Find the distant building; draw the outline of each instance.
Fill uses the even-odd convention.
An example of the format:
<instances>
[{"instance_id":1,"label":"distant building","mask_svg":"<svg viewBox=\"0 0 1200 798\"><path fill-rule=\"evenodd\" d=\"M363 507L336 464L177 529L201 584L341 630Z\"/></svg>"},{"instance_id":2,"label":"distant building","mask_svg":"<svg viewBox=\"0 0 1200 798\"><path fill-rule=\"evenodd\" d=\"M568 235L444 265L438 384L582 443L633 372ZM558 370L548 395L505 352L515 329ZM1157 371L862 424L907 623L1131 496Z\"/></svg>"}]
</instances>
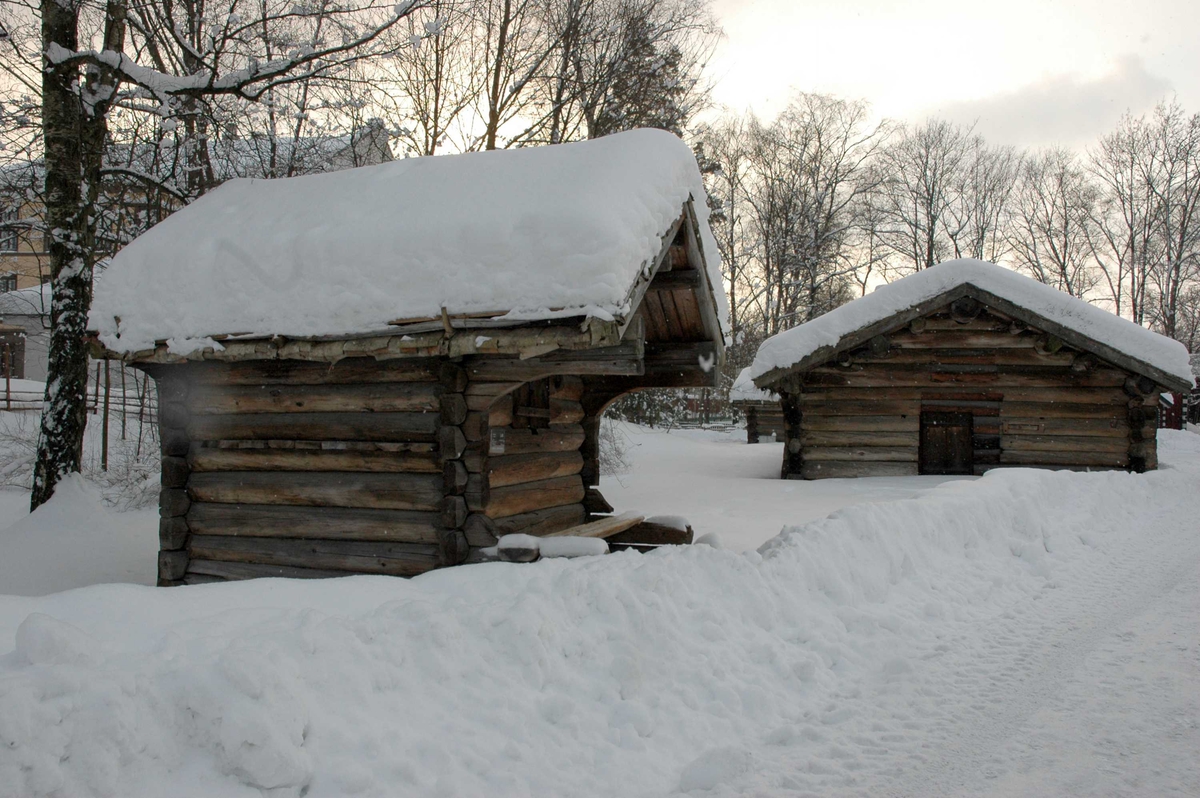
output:
<instances>
[{"instance_id":1,"label":"distant building","mask_svg":"<svg viewBox=\"0 0 1200 798\"><path fill-rule=\"evenodd\" d=\"M920 271L762 343L752 367L755 385L781 393L787 439L783 469L785 479L936 474L981 474L996 467L1029 466L1085 470L1104 469L1150 470L1157 467L1156 431L1160 393L1191 391L1193 380L1186 350L1180 343L995 264L963 259Z\"/></svg>"}]
</instances>

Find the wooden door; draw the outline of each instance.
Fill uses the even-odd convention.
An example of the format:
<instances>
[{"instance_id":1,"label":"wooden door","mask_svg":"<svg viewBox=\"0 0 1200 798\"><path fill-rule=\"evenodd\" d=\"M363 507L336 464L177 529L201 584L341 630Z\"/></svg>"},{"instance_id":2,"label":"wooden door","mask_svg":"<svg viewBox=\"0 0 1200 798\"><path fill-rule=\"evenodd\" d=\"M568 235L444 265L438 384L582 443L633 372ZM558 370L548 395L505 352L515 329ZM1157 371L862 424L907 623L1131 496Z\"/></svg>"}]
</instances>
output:
<instances>
[{"instance_id":1,"label":"wooden door","mask_svg":"<svg viewBox=\"0 0 1200 798\"><path fill-rule=\"evenodd\" d=\"M973 474L972 414L957 412L922 412L920 422L919 463L919 474Z\"/></svg>"}]
</instances>

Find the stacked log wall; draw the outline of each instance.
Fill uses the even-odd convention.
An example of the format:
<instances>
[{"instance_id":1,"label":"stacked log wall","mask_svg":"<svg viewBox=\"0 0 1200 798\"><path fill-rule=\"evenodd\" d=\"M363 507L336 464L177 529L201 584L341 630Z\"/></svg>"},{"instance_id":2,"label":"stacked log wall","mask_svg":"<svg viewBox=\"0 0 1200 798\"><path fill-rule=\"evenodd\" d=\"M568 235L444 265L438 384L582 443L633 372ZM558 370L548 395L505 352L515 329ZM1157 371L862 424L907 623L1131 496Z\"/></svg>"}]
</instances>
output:
<instances>
[{"instance_id":1,"label":"stacked log wall","mask_svg":"<svg viewBox=\"0 0 1200 798\"><path fill-rule=\"evenodd\" d=\"M785 462L785 476L806 478L915 475L919 470L921 412L954 412L971 414L974 474L1005 466L1035 466L1078 469L1144 469L1156 467L1155 438L1148 426L1154 419L1153 401L1159 388L1152 382L1067 346L1060 340L993 311L981 310L969 320L947 308L806 372L791 386L799 433L789 435L791 465Z\"/></svg>"},{"instance_id":2,"label":"stacked log wall","mask_svg":"<svg viewBox=\"0 0 1200 798\"><path fill-rule=\"evenodd\" d=\"M758 443L764 437L774 436L781 441L785 439L785 422L782 408L779 402L753 401L733 402L734 406L742 411L746 419L747 443Z\"/></svg>"},{"instance_id":3,"label":"stacked log wall","mask_svg":"<svg viewBox=\"0 0 1200 798\"><path fill-rule=\"evenodd\" d=\"M500 535L517 533L543 535L585 522L584 500L585 490L583 473L585 461L581 449L585 441L585 416L581 402L582 382L579 377L558 375L528 382L472 380L465 391L469 410L464 430L467 441L465 463L469 473L467 539L473 549L494 545ZM544 394L545 406L534 409L519 407L517 401L521 386L535 384Z\"/></svg>"},{"instance_id":4,"label":"stacked log wall","mask_svg":"<svg viewBox=\"0 0 1200 798\"><path fill-rule=\"evenodd\" d=\"M465 372L452 364L431 359L384 362L353 359L335 365L282 361L228 364L202 363L160 368L156 374L160 392L163 457L160 535L160 581L164 584L194 583L261 576L317 577L370 573L410 576L463 560L468 552L464 529L467 516L461 460L466 448L461 426L466 419Z\"/></svg>"}]
</instances>

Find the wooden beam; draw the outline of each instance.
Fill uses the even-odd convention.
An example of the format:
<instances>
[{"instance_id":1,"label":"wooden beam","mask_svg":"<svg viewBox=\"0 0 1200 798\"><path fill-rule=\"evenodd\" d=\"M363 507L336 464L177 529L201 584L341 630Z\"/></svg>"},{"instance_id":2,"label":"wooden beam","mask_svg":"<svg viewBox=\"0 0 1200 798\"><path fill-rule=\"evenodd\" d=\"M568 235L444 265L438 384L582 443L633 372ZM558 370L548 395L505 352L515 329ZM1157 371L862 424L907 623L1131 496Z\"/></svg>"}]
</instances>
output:
<instances>
[{"instance_id":1,"label":"wooden beam","mask_svg":"<svg viewBox=\"0 0 1200 798\"><path fill-rule=\"evenodd\" d=\"M606 538L632 528L643 522L646 516L633 513L629 513L602 519L548 533L544 537L562 536Z\"/></svg>"}]
</instances>

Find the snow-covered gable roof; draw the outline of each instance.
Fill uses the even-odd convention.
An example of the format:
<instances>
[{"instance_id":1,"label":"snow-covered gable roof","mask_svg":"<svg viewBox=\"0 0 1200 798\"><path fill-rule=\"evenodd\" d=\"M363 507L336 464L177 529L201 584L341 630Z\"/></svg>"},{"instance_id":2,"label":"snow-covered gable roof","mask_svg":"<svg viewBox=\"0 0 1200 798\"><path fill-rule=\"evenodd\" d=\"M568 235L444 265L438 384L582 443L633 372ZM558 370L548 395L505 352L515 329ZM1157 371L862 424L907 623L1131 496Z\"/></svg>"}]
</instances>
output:
<instances>
[{"instance_id":1,"label":"snow-covered gable roof","mask_svg":"<svg viewBox=\"0 0 1200 798\"><path fill-rule=\"evenodd\" d=\"M756 387L751 379L751 367L747 367L739 373L730 390L729 396L730 402L779 402L779 396L774 392Z\"/></svg>"},{"instance_id":2,"label":"snow-covered gable roof","mask_svg":"<svg viewBox=\"0 0 1200 798\"><path fill-rule=\"evenodd\" d=\"M966 259L946 262L881 287L818 318L768 339L759 348L751 372L757 386L769 384L785 371L817 366L847 346L856 345L856 334L894 317L898 327L925 312L924 306L958 291L986 302L994 299L1041 321L1069 343L1105 358L1132 361L1138 372L1173 387L1183 383L1192 386L1192 374L1187 351L1182 344L1016 272L988 262Z\"/></svg>"},{"instance_id":3,"label":"snow-covered gable roof","mask_svg":"<svg viewBox=\"0 0 1200 798\"><path fill-rule=\"evenodd\" d=\"M201 346L207 336L226 334L302 337L360 335L386 329L395 320L479 314L527 320L586 315L608 320L632 314L633 289L663 247L663 239L691 199L701 246L722 320L725 315L716 245L709 230L703 184L691 149L672 133L640 129L587 142L515 150L407 159L375 166L281 180L232 180L164 221L117 253L97 283L90 323L110 350L130 353L170 339L174 349Z\"/></svg>"}]
</instances>

